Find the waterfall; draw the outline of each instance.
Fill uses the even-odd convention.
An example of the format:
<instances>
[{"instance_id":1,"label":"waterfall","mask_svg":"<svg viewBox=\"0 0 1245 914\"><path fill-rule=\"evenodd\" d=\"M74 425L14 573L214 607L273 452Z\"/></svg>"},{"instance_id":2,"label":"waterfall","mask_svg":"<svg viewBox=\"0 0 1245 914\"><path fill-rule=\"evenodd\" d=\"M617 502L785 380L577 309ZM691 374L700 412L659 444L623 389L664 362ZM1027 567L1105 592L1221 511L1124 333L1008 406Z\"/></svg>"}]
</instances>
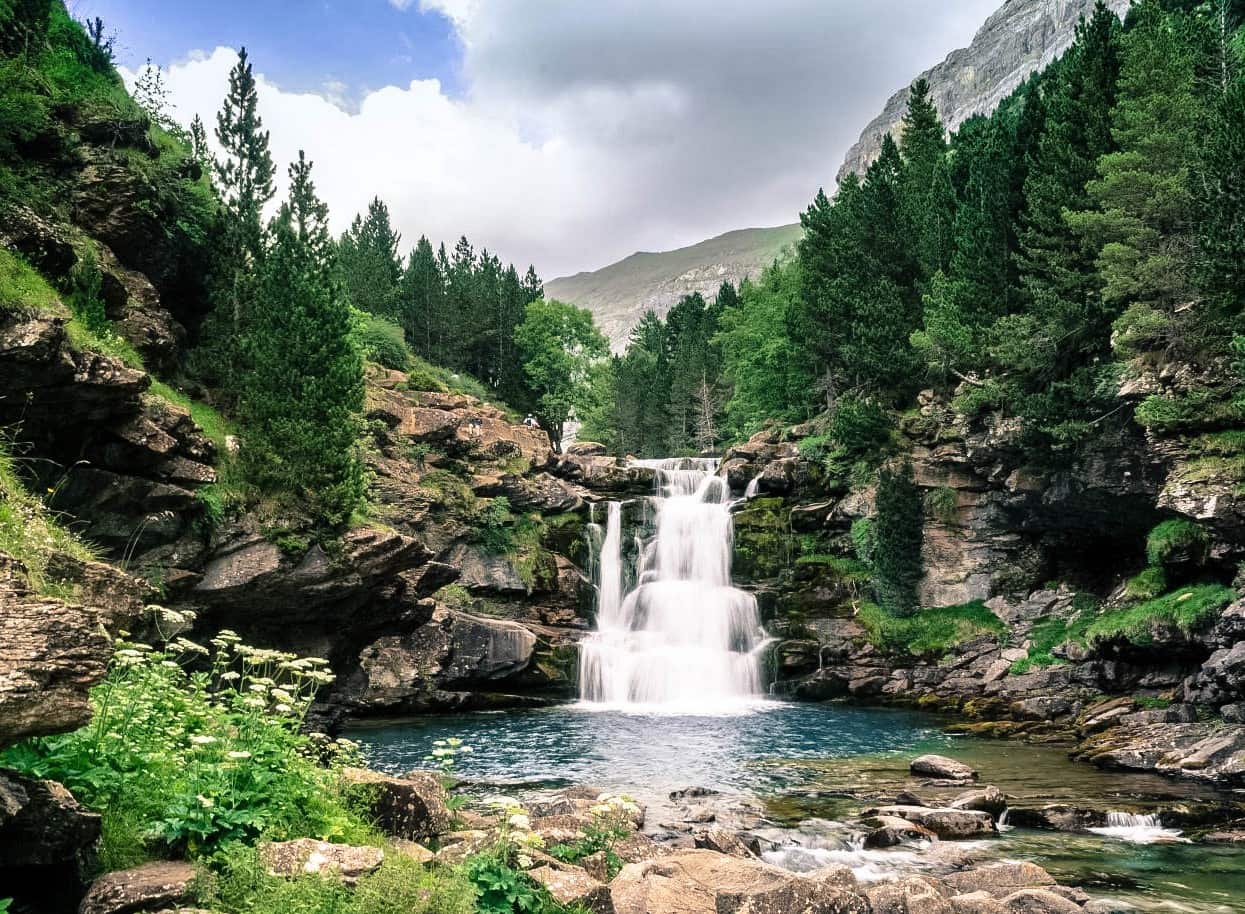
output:
<instances>
[{"instance_id":1,"label":"waterfall","mask_svg":"<svg viewBox=\"0 0 1245 914\"><path fill-rule=\"evenodd\" d=\"M1106 826L1087 829L1092 833L1107 837L1139 844L1187 842L1178 830L1164 828L1158 814L1138 814L1116 811L1107 812Z\"/></svg>"},{"instance_id":2,"label":"waterfall","mask_svg":"<svg viewBox=\"0 0 1245 914\"><path fill-rule=\"evenodd\" d=\"M758 495L759 490L759 486L761 475L757 473L748 483L745 489L744 500L750 500Z\"/></svg>"},{"instance_id":3,"label":"waterfall","mask_svg":"<svg viewBox=\"0 0 1245 914\"><path fill-rule=\"evenodd\" d=\"M656 532L650 541L639 541L635 588L624 595L621 544L621 504L611 501L599 558L597 630L582 642L580 658L580 697L587 703L621 707L651 706L691 713L720 711L739 706L761 694L760 654L766 641L753 596L731 586L730 569L733 538L728 485L716 474L717 460L690 458L635 462L654 469L656 478Z\"/></svg>"}]
</instances>

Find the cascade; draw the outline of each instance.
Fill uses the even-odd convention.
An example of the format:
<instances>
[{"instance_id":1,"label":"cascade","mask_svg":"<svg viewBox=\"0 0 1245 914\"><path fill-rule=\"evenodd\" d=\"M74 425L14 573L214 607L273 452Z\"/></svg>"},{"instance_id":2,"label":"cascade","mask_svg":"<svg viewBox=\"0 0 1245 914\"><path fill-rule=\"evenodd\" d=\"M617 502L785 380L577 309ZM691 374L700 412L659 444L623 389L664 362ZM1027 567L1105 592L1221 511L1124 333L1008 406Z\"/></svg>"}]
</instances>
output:
<instances>
[{"instance_id":1,"label":"cascade","mask_svg":"<svg viewBox=\"0 0 1245 914\"><path fill-rule=\"evenodd\" d=\"M597 628L580 646L580 697L586 703L616 707L654 706L687 713L728 711L761 695L761 655L766 642L754 596L731 586L730 573L733 533L727 482L716 475L717 460L702 458L635 461L656 471L655 534L651 539L638 541L634 588L624 594L624 571L621 550L621 503L610 502L597 562Z\"/></svg>"}]
</instances>

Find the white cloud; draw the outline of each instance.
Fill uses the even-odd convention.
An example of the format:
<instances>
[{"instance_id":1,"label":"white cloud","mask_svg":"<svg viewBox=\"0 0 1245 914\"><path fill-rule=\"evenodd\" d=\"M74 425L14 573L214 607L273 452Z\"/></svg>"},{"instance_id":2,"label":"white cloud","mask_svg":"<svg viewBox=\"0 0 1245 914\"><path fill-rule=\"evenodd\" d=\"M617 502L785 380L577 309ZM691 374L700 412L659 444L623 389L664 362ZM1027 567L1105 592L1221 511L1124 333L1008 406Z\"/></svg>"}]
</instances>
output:
<instances>
[{"instance_id":1,"label":"white cloud","mask_svg":"<svg viewBox=\"0 0 1245 914\"><path fill-rule=\"evenodd\" d=\"M263 76L264 60L256 60L261 113L282 167L304 149L315 164L315 179L340 231L374 194L388 201L407 245L423 234L450 245L461 233L523 267L532 261L545 277L599 266L639 249L668 249L737 227L792 222L819 186L831 183L843 153L893 90L969 37L997 0L965 0L952 12L936 0L773 1L763 4L706 0L488 0L388 0L395 6L437 10L452 20L464 47L465 95L450 98L435 79L372 91L350 112L341 103L344 86L326 83L324 95L284 91ZM219 47L170 66L166 78L181 120L198 113L211 125L227 84L234 51Z\"/></svg>"}]
</instances>

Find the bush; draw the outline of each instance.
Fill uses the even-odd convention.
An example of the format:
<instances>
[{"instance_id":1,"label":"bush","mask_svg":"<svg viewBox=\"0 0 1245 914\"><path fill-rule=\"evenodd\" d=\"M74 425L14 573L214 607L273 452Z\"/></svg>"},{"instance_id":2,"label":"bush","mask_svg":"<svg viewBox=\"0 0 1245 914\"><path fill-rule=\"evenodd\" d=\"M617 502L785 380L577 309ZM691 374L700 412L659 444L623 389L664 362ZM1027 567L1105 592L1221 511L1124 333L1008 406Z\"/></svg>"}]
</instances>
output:
<instances>
[{"instance_id":1,"label":"bush","mask_svg":"<svg viewBox=\"0 0 1245 914\"><path fill-rule=\"evenodd\" d=\"M406 344L403 330L398 324L381 317L364 312L357 312L356 316L357 322L356 335L365 358L386 368L405 372L412 366L412 356Z\"/></svg>"},{"instance_id":2,"label":"bush","mask_svg":"<svg viewBox=\"0 0 1245 914\"><path fill-rule=\"evenodd\" d=\"M845 395L839 399L829 425L828 433L849 455L857 456L880 450L888 441L890 430L890 421L884 409L873 400L852 395Z\"/></svg>"},{"instance_id":3,"label":"bush","mask_svg":"<svg viewBox=\"0 0 1245 914\"><path fill-rule=\"evenodd\" d=\"M234 634L224 631L207 649L180 638L161 650L120 642L106 679L92 691L93 722L75 733L33 740L0 752L0 764L37 777L61 781L87 806L104 814L105 835L123 836L125 846L104 851L135 858L135 835L147 854L186 853L193 857L211 854L231 842L304 837L369 840L370 829L343 801L337 771L318 762L326 755L342 763L352 761L351 743L331 743L299 732L316 690L332 679L324 661L244 646ZM184 623L183 614L171 614L167 622Z\"/></svg>"},{"instance_id":4,"label":"bush","mask_svg":"<svg viewBox=\"0 0 1245 914\"><path fill-rule=\"evenodd\" d=\"M944 524L950 524L955 521L958 495L955 490L947 485L930 490L926 495L924 501L925 507L929 514Z\"/></svg>"},{"instance_id":5,"label":"bush","mask_svg":"<svg viewBox=\"0 0 1245 914\"><path fill-rule=\"evenodd\" d=\"M1235 590L1219 584L1202 584L1179 589L1163 596L1127 608L1110 611L1100 616L1087 627L1085 635L1088 642L1097 643L1114 640L1122 640L1134 645L1143 646L1151 644L1156 628L1172 626L1187 634L1197 631L1216 618L1219 612L1236 598Z\"/></svg>"},{"instance_id":6,"label":"bush","mask_svg":"<svg viewBox=\"0 0 1245 914\"><path fill-rule=\"evenodd\" d=\"M1198 388L1177 396L1150 395L1135 409L1135 421L1146 429L1161 435L1169 435L1190 431L1215 428L1239 423L1245 414L1240 405L1232 401L1226 392L1202 388Z\"/></svg>"},{"instance_id":7,"label":"bush","mask_svg":"<svg viewBox=\"0 0 1245 914\"><path fill-rule=\"evenodd\" d=\"M1179 558L1188 557L1196 564L1204 563L1209 547L1209 538L1205 530L1194 522L1184 519L1173 519L1164 522L1155 527L1147 537L1146 553L1149 564L1156 567L1162 567Z\"/></svg>"},{"instance_id":8,"label":"bush","mask_svg":"<svg viewBox=\"0 0 1245 914\"><path fill-rule=\"evenodd\" d=\"M503 554L511 551L514 538L512 524L513 520L509 500L502 495L488 501L475 515L476 520L475 541L481 545L485 551L491 554Z\"/></svg>"}]
</instances>

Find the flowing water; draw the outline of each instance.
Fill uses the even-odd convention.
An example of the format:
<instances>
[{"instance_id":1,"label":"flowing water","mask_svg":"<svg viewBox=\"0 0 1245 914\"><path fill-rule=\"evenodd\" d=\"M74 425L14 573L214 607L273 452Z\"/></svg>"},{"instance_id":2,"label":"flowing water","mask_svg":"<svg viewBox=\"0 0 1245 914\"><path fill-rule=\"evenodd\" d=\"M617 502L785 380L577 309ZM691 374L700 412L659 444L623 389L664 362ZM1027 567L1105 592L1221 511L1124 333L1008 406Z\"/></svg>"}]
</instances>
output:
<instances>
[{"instance_id":1,"label":"flowing water","mask_svg":"<svg viewBox=\"0 0 1245 914\"><path fill-rule=\"evenodd\" d=\"M762 695L761 658L766 642L754 596L731 585L730 569L733 540L729 487L716 473L717 460L686 458L636 462L656 471L655 535L638 549L634 574L627 576L622 562L621 503L611 502L596 564L598 597L596 631L582 642L580 654L580 696L586 704L599 708L662 710L667 713L700 714L739 710ZM624 596L624 580L629 577L637 584Z\"/></svg>"}]
</instances>

